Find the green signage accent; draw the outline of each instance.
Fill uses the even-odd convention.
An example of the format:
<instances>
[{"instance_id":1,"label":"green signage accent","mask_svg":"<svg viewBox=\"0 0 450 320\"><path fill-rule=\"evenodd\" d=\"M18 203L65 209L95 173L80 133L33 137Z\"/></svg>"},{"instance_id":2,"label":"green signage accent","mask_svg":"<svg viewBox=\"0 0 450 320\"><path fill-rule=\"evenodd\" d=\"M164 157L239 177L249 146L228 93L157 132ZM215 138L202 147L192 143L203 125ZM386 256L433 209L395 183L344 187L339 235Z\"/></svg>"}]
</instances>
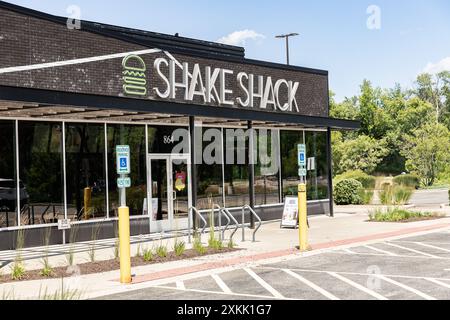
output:
<instances>
[{"instance_id":1,"label":"green signage accent","mask_svg":"<svg viewBox=\"0 0 450 320\"><path fill-rule=\"evenodd\" d=\"M143 59L139 56L135 55L129 55L123 59L122 64L124 69L123 74L123 89L125 94L135 96L145 96L147 93L147 86L146 73L147 68L145 63ZM129 64L133 63L133 65Z\"/></svg>"}]
</instances>

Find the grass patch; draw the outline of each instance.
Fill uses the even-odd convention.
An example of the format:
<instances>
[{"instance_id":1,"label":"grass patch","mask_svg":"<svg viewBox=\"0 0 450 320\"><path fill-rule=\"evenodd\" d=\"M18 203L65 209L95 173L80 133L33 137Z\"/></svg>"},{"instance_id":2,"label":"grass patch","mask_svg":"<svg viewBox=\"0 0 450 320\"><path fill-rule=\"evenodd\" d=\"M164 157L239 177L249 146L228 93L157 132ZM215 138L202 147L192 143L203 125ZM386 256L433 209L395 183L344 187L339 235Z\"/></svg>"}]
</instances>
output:
<instances>
[{"instance_id":1,"label":"grass patch","mask_svg":"<svg viewBox=\"0 0 450 320\"><path fill-rule=\"evenodd\" d=\"M161 244L158 246L157 246L155 251L157 256L161 258L163 258L167 257L168 253L168 251L167 246L165 246Z\"/></svg>"},{"instance_id":2,"label":"grass patch","mask_svg":"<svg viewBox=\"0 0 450 320\"><path fill-rule=\"evenodd\" d=\"M193 245L193 249L199 254L201 255L205 254L207 250L203 245L199 236L196 236L194 239Z\"/></svg>"},{"instance_id":3,"label":"grass patch","mask_svg":"<svg viewBox=\"0 0 450 320\"><path fill-rule=\"evenodd\" d=\"M182 256L184 253L186 249L185 243L184 241L180 241L177 239L174 244L173 250L176 256Z\"/></svg>"},{"instance_id":4,"label":"grass patch","mask_svg":"<svg viewBox=\"0 0 450 320\"><path fill-rule=\"evenodd\" d=\"M154 255L152 249L150 249L146 248L145 250L144 248L143 255L143 260L147 262L153 261L154 259Z\"/></svg>"},{"instance_id":5,"label":"grass patch","mask_svg":"<svg viewBox=\"0 0 450 320\"><path fill-rule=\"evenodd\" d=\"M369 214L369 220L373 222L404 222L411 221L424 220L443 217L439 213L411 211L395 207L393 208L389 208L385 210L381 209L377 209Z\"/></svg>"}]
</instances>

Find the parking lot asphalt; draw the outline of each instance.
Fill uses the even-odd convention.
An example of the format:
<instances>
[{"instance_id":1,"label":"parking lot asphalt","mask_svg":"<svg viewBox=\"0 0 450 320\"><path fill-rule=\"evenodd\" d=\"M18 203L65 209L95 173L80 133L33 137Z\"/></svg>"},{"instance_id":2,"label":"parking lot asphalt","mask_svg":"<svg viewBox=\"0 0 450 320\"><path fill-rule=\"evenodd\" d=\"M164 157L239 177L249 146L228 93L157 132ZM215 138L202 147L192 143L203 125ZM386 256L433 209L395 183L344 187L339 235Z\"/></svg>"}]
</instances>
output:
<instances>
[{"instance_id":1,"label":"parking lot asphalt","mask_svg":"<svg viewBox=\"0 0 450 320\"><path fill-rule=\"evenodd\" d=\"M106 300L242 300L275 299L320 300L324 299L341 300L450 300L450 228L425 234L375 242L325 250L315 254L273 263L261 263L222 272L213 269L206 275L192 276L161 283L142 289L96 298Z\"/></svg>"}]
</instances>

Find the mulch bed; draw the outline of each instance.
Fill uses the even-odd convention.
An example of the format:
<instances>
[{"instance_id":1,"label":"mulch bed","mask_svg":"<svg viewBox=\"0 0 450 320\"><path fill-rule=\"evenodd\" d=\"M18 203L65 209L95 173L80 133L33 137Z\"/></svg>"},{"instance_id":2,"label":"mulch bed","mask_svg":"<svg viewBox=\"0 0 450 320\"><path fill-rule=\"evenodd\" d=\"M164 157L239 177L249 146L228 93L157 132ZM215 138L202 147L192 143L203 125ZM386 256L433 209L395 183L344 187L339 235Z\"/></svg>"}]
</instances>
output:
<instances>
[{"instance_id":1,"label":"mulch bed","mask_svg":"<svg viewBox=\"0 0 450 320\"><path fill-rule=\"evenodd\" d=\"M209 248L205 248L207 253L201 255L193 249L186 250L181 256L177 256L174 252L169 252L165 258L162 258L155 255L152 261L144 261L143 257L131 257L131 266L134 267L159 263L195 258L241 250L237 248L223 248L219 250ZM27 271L21 280L12 280L10 275L0 275L0 284L34 280L55 279L65 277L69 277L72 275L68 267L60 267L52 269L53 273L50 277L41 276L41 270L35 270ZM90 262L77 265L82 275L106 272L116 270L120 270L120 263L118 258L109 260L94 262Z\"/></svg>"}]
</instances>

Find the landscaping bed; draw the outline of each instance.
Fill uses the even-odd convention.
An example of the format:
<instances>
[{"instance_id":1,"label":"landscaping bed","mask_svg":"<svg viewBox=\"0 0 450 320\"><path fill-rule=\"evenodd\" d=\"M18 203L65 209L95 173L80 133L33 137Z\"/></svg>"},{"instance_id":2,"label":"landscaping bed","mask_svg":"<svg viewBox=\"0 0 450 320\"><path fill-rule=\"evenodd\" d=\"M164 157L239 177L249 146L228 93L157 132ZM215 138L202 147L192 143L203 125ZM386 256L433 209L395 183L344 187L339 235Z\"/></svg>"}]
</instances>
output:
<instances>
[{"instance_id":1,"label":"landscaping bed","mask_svg":"<svg viewBox=\"0 0 450 320\"><path fill-rule=\"evenodd\" d=\"M166 257L160 257L155 255L151 260L146 261L143 256L131 257L131 266L134 267L159 263L195 258L241 250L238 248L232 248L224 247L220 249L210 248L205 248L203 255L194 249L185 250L182 254L178 255L173 252L168 252ZM50 276L44 276L41 274L42 270L36 270L26 271L20 280L12 280L11 275L8 274L0 275L0 284L12 282L49 279L56 279L65 277L69 277L73 274L69 270L74 270L77 268L65 266L67 267L61 267L53 268ZM117 270L120 270L120 263L118 258L109 260L94 262L89 262L77 265L81 275L99 273Z\"/></svg>"},{"instance_id":2,"label":"landscaping bed","mask_svg":"<svg viewBox=\"0 0 450 320\"><path fill-rule=\"evenodd\" d=\"M413 211L399 208L395 207L396 208L389 208L385 210L381 209L377 209L369 214L369 222L394 222L403 223L430 220L445 218L446 216L442 214L431 212L425 212Z\"/></svg>"}]
</instances>

